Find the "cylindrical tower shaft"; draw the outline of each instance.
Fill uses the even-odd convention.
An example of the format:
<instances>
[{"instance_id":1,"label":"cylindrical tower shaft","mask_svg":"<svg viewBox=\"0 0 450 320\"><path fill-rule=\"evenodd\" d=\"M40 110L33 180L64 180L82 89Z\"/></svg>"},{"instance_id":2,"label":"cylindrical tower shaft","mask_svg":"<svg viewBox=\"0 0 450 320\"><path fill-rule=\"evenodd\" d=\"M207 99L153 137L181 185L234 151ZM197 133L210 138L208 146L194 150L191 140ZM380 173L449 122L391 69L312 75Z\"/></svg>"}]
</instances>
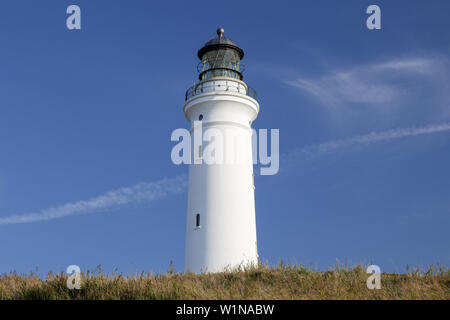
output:
<instances>
[{"instance_id":1,"label":"cylindrical tower shaft","mask_svg":"<svg viewBox=\"0 0 450 320\"><path fill-rule=\"evenodd\" d=\"M243 56L243 51L232 41L223 37L223 29L217 38L210 41L199 51L199 58L210 65L200 70L202 80L187 92L185 105L183 109L186 117L191 122L191 136L195 163L190 164L186 235L186 247L185 270L195 272L217 272L258 263L255 211L252 150L252 133L251 124L257 117L259 106L254 93L241 79L240 60ZM199 135L202 143L195 141ZM213 54L217 56L217 60L212 59Z\"/></svg>"}]
</instances>

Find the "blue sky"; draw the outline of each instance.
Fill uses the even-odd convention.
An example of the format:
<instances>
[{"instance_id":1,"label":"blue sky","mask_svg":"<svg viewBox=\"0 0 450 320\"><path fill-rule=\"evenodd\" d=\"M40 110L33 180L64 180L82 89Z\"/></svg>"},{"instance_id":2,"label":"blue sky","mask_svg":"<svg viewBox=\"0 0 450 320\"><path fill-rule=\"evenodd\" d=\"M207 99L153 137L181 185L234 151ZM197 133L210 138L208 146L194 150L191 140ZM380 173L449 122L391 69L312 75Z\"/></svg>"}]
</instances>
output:
<instances>
[{"instance_id":1,"label":"blue sky","mask_svg":"<svg viewBox=\"0 0 450 320\"><path fill-rule=\"evenodd\" d=\"M183 270L187 195L185 185L186 166L175 166L170 162L171 131L188 125L182 111L185 90L197 80L197 50L214 35L219 26L246 51L244 80L257 90L261 109L254 128L280 128L280 174L256 178L256 213L260 259L274 265L281 259L289 263L302 263L325 270L337 262L378 264L382 271L403 271L406 265L420 267L433 263L450 264L450 61L450 1L231 1L223 2L199 1L41 1L7 0L0 3L0 148L0 272L62 271L73 263L86 270L101 264L105 270L129 273L144 270L166 272L171 260L177 270ZM82 31L67 31L65 10L72 3L82 7ZM365 9L373 3L381 6L382 30L367 30Z\"/></svg>"}]
</instances>

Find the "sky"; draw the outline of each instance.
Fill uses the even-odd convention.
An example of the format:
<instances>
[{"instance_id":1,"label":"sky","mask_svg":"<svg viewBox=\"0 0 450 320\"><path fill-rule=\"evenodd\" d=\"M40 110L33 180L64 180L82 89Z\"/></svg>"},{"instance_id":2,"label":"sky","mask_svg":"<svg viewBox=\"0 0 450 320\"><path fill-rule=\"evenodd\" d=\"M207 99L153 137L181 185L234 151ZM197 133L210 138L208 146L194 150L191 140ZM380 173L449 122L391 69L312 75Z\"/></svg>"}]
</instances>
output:
<instances>
[{"instance_id":1,"label":"sky","mask_svg":"<svg viewBox=\"0 0 450 320\"><path fill-rule=\"evenodd\" d=\"M324 270L340 264L377 264L383 272L403 272L406 266L426 269L430 264L450 265L450 34L450 1L363 1L204 1L5 0L0 2L0 273L63 272L70 265L79 265L83 271L98 268L130 274L141 271L166 272L171 264L177 271L183 271L188 167L171 163L171 131L189 126L182 112L185 91L198 80L196 51L214 36L218 26L245 51L244 81L256 89L261 110L253 127L280 130L280 172L273 176L256 176L255 200L259 257L265 264L298 263ZM66 29L66 8L73 3L81 7L81 30ZM366 8L374 3L381 7L381 30L368 30Z\"/></svg>"}]
</instances>

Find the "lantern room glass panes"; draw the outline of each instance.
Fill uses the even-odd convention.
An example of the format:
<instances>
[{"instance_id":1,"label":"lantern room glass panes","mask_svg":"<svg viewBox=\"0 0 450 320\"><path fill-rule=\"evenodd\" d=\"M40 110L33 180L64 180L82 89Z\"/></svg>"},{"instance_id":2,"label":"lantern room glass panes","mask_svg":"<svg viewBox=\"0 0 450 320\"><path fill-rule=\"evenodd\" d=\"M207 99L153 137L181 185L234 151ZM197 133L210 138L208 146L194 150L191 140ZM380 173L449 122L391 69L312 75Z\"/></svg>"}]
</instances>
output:
<instances>
[{"instance_id":1,"label":"lantern room glass panes","mask_svg":"<svg viewBox=\"0 0 450 320\"><path fill-rule=\"evenodd\" d=\"M240 67L240 59L239 54L237 51L230 49L220 49L216 50L210 51L204 54L202 58L201 67L199 71L201 72L201 80L205 80L214 77L228 77L235 78L241 80Z\"/></svg>"}]
</instances>

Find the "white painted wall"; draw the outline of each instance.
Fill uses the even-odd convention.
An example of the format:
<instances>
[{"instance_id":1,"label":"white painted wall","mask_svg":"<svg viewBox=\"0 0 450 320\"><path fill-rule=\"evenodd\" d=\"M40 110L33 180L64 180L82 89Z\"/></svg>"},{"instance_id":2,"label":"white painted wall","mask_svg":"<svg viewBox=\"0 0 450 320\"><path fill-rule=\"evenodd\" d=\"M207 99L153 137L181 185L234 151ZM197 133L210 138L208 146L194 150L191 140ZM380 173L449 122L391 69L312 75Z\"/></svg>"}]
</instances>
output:
<instances>
[{"instance_id":1,"label":"white painted wall","mask_svg":"<svg viewBox=\"0 0 450 320\"><path fill-rule=\"evenodd\" d=\"M199 114L203 115L202 127L203 133L210 128L221 130L227 142L233 139L241 145L238 152L239 157L250 159L246 163L230 164L191 164L189 170L189 182L186 236L185 270L195 272L218 272L241 265L257 264L258 259L256 230L251 137L251 123L257 116L260 107L255 100L245 95L245 83L234 80L235 90L206 90L190 99L185 104L183 109L186 117L191 123L191 136L193 140L195 128L193 123L199 119ZM200 213L201 227L196 229L196 213ZM221 81L211 79L214 85L218 85ZM230 154L230 149L225 149L225 157ZM233 80L228 79L228 89ZM204 142L203 150L207 147Z\"/></svg>"}]
</instances>

